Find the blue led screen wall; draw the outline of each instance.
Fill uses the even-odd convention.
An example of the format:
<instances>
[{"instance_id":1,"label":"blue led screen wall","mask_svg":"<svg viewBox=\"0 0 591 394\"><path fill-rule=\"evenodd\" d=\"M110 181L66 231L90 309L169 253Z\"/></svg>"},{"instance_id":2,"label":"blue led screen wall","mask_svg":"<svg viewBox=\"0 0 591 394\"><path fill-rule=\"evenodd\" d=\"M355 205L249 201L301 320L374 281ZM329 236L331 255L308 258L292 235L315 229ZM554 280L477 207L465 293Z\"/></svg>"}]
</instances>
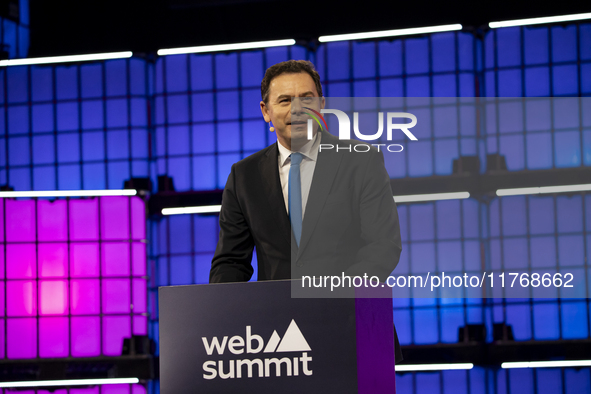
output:
<instances>
[{"instance_id":1,"label":"blue led screen wall","mask_svg":"<svg viewBox=\"0 0 591 394\"><path fill-rule=\"evenodd\" d=\"M149 87L150 77L149 66L142 60L136 58L75 65L27 66L0 68L0 167L0 184L9 184L17 190L88 189L123 188L123 182L131 177L149 177L150 138L149 131Z\"/></svg>"},{"instance_id":2,"label":"blue led screen wall","mask_svg":"<svg viewBox=\"0 0 591 394\"><path fill-rule=\"evenodd\" d=\"M354 42L348 41L323 44L317 50L317 67L323 83L324 95L328 97L473 97L478 95L477 74L482 44L469 33L452 32L402 39ZM407 144L402 141L407 153L402 155L385 155L386 167L392 178L452 174L452 161L460 156L478 155L477 126L456 128L452 134L436 121L439 111L438 105L432 106L426 101L410 112L415 113L424 122L433 120L435 127L430 127L427 135L423 134L419 142Z\"/></svg>"},{"instance_id":3,"label":"blue led screen wall","mask_svg":"<svg viewBox=\"0 0 591 394\"><path fill-rule=\"evenodd\" d=\"M580 298L570 299L547 298L543 299L492 299L492 322L505 322L511 325L516 340L548 340L588 338L590 325L588 288L583 284L590 279L588 245L591 240L588 234L591 227L591 196L583 192L572 195L538 196L518 196L504 197L494 200L486 209L489 220L484 230L487 250L487 267L492 270L503 270L507 272L527 268L533 271L550 269L554 272L571 272L575 281L582 281ZM525 295L535 298L535 292Z\"/></svg>"},{"instance_id":4,"label":"blue led screen wall","mask_svg":"<svg viewBox=\"0 0 591 394\"><path fill-rule=\"evenodd\" d=\"M412 275L423 274L428 271L433 272L468 270L480 267L480 248L481 242L479 212L479 205L477 201L469 199L415 204L398 204L403 250L400 261L395 271L395 275ZM458 342L458 329L466 324L486 324L484 305L485 301L481 299L471 299L449 298L442 299L424 298L397 298L393 300L394 310L394 319L401 345L416 344L453 343Z\"/></svg>"},{"instance_id":5,"label":"blue led screen wall","mask_svg":"<svg viewBox=\"0 0 591 394\"><path fill-rule=\"evenodd\" d=\"M300 47L279 48L218 55L178 55L159 58L154 75L151 66L139 59L109 61L98 63L65 66L19 67L0 70L3 74L3 125L7 132L0 141L0 147L5 153L0 172L0 183L9 183L19 190L57 188L116 188L130 176L148 176L149 148L154 149L156 167L151 176L166 174L174 178L176 191L223 189L230 164L274 141L262 120L258 106L260 80L267 65L290 58L308 58L316 62L327 96L348 96L469 97L481 94L482 52L490 53L491 38L505 39L500 29L488 33L483 51L481 42L466 33L444 33L416 38L361 42L346 42L321 45L315 54ZM478 138L483 139L484 130L464 129L459 136L449 136L435 130L428 144L418 144L412 157L425 157L420 163L386 163L392 177L442 175L451 174L453 159L459 156L500 152L506 155L510 170L576 166L585 165L591 160L586 150L589 143L588 132L583 131L583 142L577 142L578 133L569 125L555 125L559 134L557 149L564 145L571 155L556 154L549 145L551 131L535 129L524 131L533 135L525 140L523 129L517 132L486 125L486 145L477 146ZM581 69L581 94L585 94L584 71L590 55L585 50L591 29L587 23L575 28L581 61L575 66ZM544 154L535 155L526 163L526 152L544 148ZM153 141L147 134L150 127L155 128ZM450 149L455 139L460 139L459 147ZM16 173L9 182L7 171ZM494 68L486 73L501 73ZM515 139L523 142L512 145Z\"/></svg>"},{"instance_id":6,"label":"blue led screen wall","mask_svg":"<svg viewBox=\"0 0 591 394\"><path fill-rule=\"evenodd\" d=\"M223 189L232 164L274 142L275 138L263 120L259 107L260 97L260 86L265 70L273 64L290 59L309 59L310 54L302 47L295 46L237 53L226 53L211 55L176 55L159 58L156 64L155 105L155 157L158 174L166 174L173 177L176 191Z\"/></svg>"},{"instance_id":7,"label":"blue led screen wall","mask_svg":"<svg viewBox=\"0 0 591 394\"><path fill-rule=\"evenodd\" d=\"M411 373L397 374L396 379L397 393L415 393L419 394L428 393L444 394L448 393L487 394L512 394L527 393L552 394L556 393L571 394L586 393L591 390L591 378L588 368L579 369L569 368L562 369L554 368L520 369L491 371L483 368L475 368L469 371L450 371L419 373Z\"/></svg>"},{"instance_id":8,"label":"blue led screen wall","mask_svg":"<svg viewBox=\"0 0 591 394\"><path fill-rule=\"evenodd\" d=\"M516 27L490 30L484 38L483 95L490 97L569 97L591 96L591 23L580 24ZM557 108L549 108L547 120L544 127L531 126L525 125L521 130L508 130L498 126L487 128L486 153L499 153L506 156L508 169L513 170L591 166L591 132L588 124L583 123L583 112L574 108L561 106L557 100ZM525 114L527 109L521 110Z\"/></svg>"},{"instance_id":9,"label":"blue led screen wall","mask_svg":"<svg viewBox=\"0 0 591 394\"><path fill-rule=\"evenodd\" d=\"M366 41L346 41L323 44L318 48L316 65L321 77L326 97L473 97L479 94L475 74L480 68L480 56L482 43L475 39L472 34L460 32L450 32L401 39Z\"/></svg>"},{"instance_id":10,"label":"blue led screen wall","mask_svg":"<svg viewBox=\"0 0 591 394\"><path fill-rule=\"evenodd\" d=\"M5 59L24 58L28 56L29 46L30 41L29 38L30 33L29 28L29 0L18 0L18 15L14 15L14 8L7 12L11 13L10 17L6 16L0 17L0 51L5 52ZM7 3L5 8L9 8Z\"/></svg>"},{"instance_id":11,"label":"blue led screen wall","mask_svg":"<svg viewBox=\"0 0 591 394\"><path fill-rule=\"evenodd\" d=\"M484 39L484 94L489 97L533 97L586 96L591 95L591 23L579 24L515 27L489 30Z\"/></svg>"}]
</instances>

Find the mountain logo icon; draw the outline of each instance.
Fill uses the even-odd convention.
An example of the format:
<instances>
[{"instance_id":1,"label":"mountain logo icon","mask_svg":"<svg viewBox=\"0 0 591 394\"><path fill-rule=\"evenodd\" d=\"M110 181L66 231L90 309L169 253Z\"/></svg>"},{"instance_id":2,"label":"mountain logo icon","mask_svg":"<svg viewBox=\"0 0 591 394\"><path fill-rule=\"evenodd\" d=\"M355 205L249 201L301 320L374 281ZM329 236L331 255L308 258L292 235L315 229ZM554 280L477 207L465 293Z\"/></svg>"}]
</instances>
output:
<instances>
[{"instance_id":1,"label":"mountain logo icon","mask_svg":"<svg viewBox=\"0 0 591 394\"><path fill-rule=\"evenodd\" d=\"M274 331L265 348L263 353L284 352L301 352L312 351L301 331L293 318L282 339L279 336L276 330Z\"/></svg>"}]
</instances>

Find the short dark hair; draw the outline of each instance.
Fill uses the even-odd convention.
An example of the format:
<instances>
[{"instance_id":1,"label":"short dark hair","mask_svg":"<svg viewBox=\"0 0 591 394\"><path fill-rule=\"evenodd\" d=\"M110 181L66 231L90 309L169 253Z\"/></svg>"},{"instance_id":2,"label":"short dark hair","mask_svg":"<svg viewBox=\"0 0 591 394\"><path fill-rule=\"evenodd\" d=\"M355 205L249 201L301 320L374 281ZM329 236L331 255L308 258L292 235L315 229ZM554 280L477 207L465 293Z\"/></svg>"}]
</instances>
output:
<instances>
[{"instance_id":1,"label":"short dark hair","mask_svg":"<svg viewBox=\"0 0 591 394\"><path fill-rule=\"evenodd\" d=\"M298 73L305 72L311 76L315 84L319 97L323 96L321 83L320 82L320 77L314 66L310 61L304 60L289 60L274 65L268 68L261 83L261 93L262 101L267 104L269 96L270 84L274 78L282 74L291 73Z\"/></svg>"}]
</instances>

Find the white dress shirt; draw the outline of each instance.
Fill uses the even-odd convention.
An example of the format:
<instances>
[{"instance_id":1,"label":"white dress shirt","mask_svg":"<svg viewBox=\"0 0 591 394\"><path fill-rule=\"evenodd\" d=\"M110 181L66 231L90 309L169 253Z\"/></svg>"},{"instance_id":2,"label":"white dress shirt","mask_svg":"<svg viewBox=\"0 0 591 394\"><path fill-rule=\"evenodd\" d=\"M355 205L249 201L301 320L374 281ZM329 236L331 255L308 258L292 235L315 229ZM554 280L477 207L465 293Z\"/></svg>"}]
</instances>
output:
<instances>
[{"instance_id":1,"label":"white dress shirt","mask_svg":"<svg viewBox=\"0 0 591 394\"><path fill-rule=\"evenodd\" d=\"M311 185L318 154L318 149L320 142L320 133L316 133L316 136L305 144L298 152L302 153L303 157L300 168L302 199L302 220L304 216L308 197ZM280 180L286 209L289 214L288 190L289 184L289 174L291 163L290 155L292 151L286 148L277 140L279 152L278 160Z\"/></svg>"}]
</instances>

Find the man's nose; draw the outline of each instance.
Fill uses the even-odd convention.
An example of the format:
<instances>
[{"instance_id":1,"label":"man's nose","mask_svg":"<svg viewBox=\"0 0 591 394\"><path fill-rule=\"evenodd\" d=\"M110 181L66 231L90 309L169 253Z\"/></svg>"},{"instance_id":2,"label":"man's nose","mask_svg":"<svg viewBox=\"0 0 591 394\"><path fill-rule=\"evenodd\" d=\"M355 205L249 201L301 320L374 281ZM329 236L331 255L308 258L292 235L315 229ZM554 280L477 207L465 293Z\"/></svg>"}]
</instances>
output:
<instances>
[{"instance_id":1,"label":"man's nose","mask_svg":"<svg viewBox=\"0 0 591 394\"><path fill-rule=\"evenodd\" d=\"M300 99L298 98L292 98L291 101L291 113L296 115L302 113L303 109L301 104L302 104Z\"/></svg>"}]
</instances>

